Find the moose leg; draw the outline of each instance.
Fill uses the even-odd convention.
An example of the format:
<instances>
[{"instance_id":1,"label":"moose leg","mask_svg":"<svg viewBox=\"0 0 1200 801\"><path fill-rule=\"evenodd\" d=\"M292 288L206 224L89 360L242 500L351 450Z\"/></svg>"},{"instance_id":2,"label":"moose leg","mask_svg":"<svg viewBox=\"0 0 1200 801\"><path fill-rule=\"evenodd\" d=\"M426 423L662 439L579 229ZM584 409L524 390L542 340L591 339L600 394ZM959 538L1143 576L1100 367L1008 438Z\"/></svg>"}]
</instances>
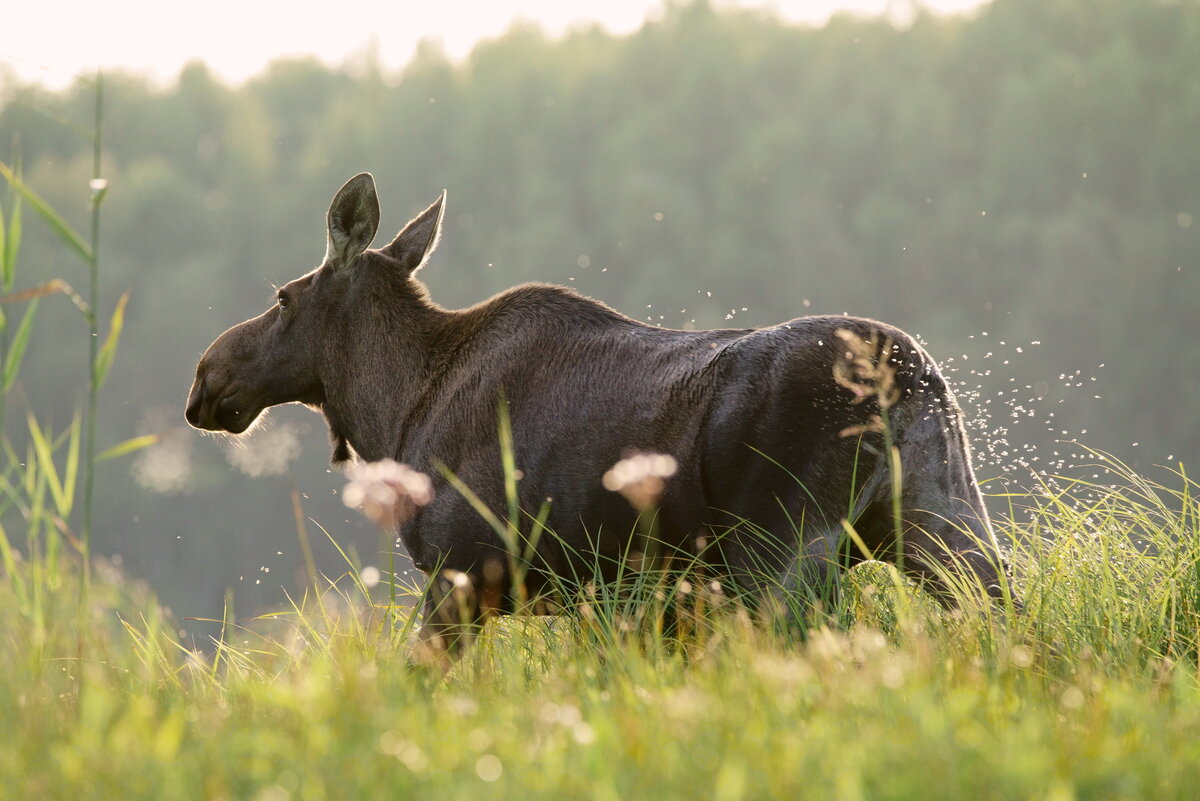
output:
<instances>
[{"instance_id":1,"label":"moose leg","mask_svg":"<svg viewBox=\"0 0 1200 801\"><path fill-rule=\"evenodd\" d=\"M803 628L810 624L812 614L826 613L837 608L840 595L843 565L838 549L840 538L832 532L813 532L801 541L796 532L788 528L787 533L777 537L759 530L740 547L723 549L724 569L736 593L753 609L768 619L783 623L790 628ZM786 544L789 537L793 544Z\"/></svg>"},{"instance_id":2,"label":"moose leg","mask_svg":"<svg viewBox=\"0 0 1200 801\"><path fill-rule=\"evenodd\" d=\"M819 610L836 608L840 598L843 567L839 546L841 539L839 532L829 531L807 539L802 548L798 549L795 559L787 572L784 588L792 597L798 597L810 607Z\"/></svg>"},{"instance_id":3,"label":"moose leg","mask_svg":"<svg viewBox=\"0 0 1200 801\"><path fill-rule=\"evenodd\" d=\"M478 584L469 573L445 570L429 578L422 625L417 635L413 658L415 662L448 671L482 629L483 619L477 589Z\"/></svg>"}]
</instances>

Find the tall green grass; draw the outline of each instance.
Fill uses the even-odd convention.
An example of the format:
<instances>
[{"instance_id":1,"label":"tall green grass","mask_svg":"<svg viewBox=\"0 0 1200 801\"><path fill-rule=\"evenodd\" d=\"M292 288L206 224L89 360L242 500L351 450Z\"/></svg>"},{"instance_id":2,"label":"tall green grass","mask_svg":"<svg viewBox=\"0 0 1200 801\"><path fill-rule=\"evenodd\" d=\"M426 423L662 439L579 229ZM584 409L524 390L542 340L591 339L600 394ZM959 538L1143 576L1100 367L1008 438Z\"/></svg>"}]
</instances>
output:
<instances>
[{"instance_id":1,"label":"tall green grass","mask_svg":"<svg viewBox=\"0 0 1200 801\"><path fill-rule=\"evenodd\" d=\"M93 152L93 176L87 188L90 196L90 232L87 240L55 209L23 180L19 163L15 168L0 161L0 175L7 183L11 196L8 228L0 206L0 429L5 460L0 477L0 520L15 509L26 525L25 549L38 565L43 557L52 568L65 542L78 554L77 628L81 631L86 627L89 602L91 541L95 475L101 461L131 452L154 442L155 436L140 436L97 453L96 424L99 394L116 357L129 293L125 292L114 306L107 335L100 339L100 269L99 246L102 204L109 187L102 174L104 104L103 75L98 72L90 84L94 91L94 113L89 138ZM32 410L27 412L27 446L23 458L7 433L8 400L27 350L40 298L56 294L68 297L84 319L88 369L84 382L86 390L84 407L57 439L49 435ZM23 202L28 203L64 246L87 266L87 295L80 295L65 279L57 278L15 294L21 238ZM27 304L19 325L12 331L6 309L17 303ZM8 565L13 559L14 545L0 524L0 548ZM77 659L83 660L86 637L77 636ZM40 605L39 580L35 575L32 595Z\"/></svg>"},{"instance_id":2,"label":"tall green grass","mask_svg":"<svg viewBox=\"0 0 1200 801\"><path fill-rule=\"evenodd\" d=\"M211 643L183 644L147 592L100 565L88 614L86 661L76 660L74 598L78 560L6 557L0 592L0 727L13 735L0 742L0 784L7 798L397 798L419 793L431 798L717 798L959 799L964 798L1193 798L1200 769L1197 647L1200 642L1200 546L1195 483L1179 469L1157 484L1098 453L1103 481L1060 481L1010 499L1020 518L996 521L1011 550L1025 613L1010 615L963 586L959 612L947 612L875 562L854 568L846 584L844 617L795 636L697 580L679 600L694 624L667 632L643 624L664 609L664 584L638 579L622 593L599 587L573 615L551 618L513 617L493 621L445 678L410 668L412 619L385 586L367 587L349 561L343 574L323 577L276 615L222 622Z\"/></svg>"},{"instance_id":3,"label":"tall green grass","mask_svg":"<svg viewBox=\"0 0 1200 801\"><path fill-rule=\"evenodd\" d=\"M209 642L186 642L147 589L88 552L87 475L146 441L145 437L95 453L93 405L116 351L125 301L117 302L107 338L98 345L97 314L88 315L88 406L63 430L52 430L31 414L21 427L23 446L6 436L0 485L0 596L0 799L394 799L398 798L793 799L1192 799L1200 782L1200 511L1196 484L1180 466L1146 478L1106 454L1095 453L1094 478L1045 477L1031 490L1004 496L1011 514L995 522L1014 564L1013 590L1025 607L986 601L971 581L946 577L959 609L949 612L880 562L851 569L839 592L792 598L777 592L794 625L778 625L775 605L750 608L690 565L629 554L616 586L581 581L559 593L567 615L494 619L445 676L413 666L420 590L395 579L371 587L348 555L341 570L325 576L313 564L297 496L297 532L308 561L309 586L274 614L237 618L231 599ZM93 184L93 236L87 243L9 167L0 167L15 192L1 208L0 404L17 378L40 296L63 292L83 311L95 309L101 183ZM29 204L89 266L90 295L81 298L62 280L16 293L22 201ZM511 479L507 520L486 511L519 576L547 531L545 511L520 510ZM644 508L638 542L654 541L654 515ZM15 303L28 303L14 326L7 316ZM502 414L500 441L511 441ZM506 475L516 475L508 447Z\"/></svg>"}]
</instances>

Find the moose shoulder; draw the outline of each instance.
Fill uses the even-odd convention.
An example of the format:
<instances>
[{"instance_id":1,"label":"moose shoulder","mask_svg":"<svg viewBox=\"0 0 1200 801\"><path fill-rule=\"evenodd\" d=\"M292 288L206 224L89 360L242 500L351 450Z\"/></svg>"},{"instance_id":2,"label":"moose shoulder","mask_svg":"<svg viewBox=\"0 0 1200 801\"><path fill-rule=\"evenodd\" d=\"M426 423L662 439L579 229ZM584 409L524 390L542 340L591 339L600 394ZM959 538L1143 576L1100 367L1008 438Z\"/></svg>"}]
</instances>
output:
<instances>
[{"instance_id":1,"label":"moose shoulder","mask_svg":"<svg viewBox=\"0 0 1200 801\"><path fill-rule=\"evenodd\" d=\"M480 583L489 564L507 570L501 539L437 469L443 465L501 515L505 507L497 422L501 396L508 403L522 509L537 510L548 502L548 530L530 564L529 589L535 593L550 575L578 578L604 572L629 550L638 512L600 481L607 470L631 452L670 454L678 467L658 502L657 531L665 546L690 551L699 539L712 543L699 557L734 584L750 590L764 575L775 587L810 588L821 585L845 562L836 556L847 517L865 544L881 557L901 549L905 569L938 587L946 569L971 574L989 594L1000 594L1002 564L976 483L958 407L934 362L910 336L882 323L850 317L806 317L764 329L678 331L646 326L572 290L546 285L522 285L465 310L446 310L433 303L416 275L438 242L445 195L416 217L384 249L368 249L378 230L379 209L373 178L364 172L348 181L336 195L327 215L327 251L320 267L280 288L275 306L219 336L199 361L185 415L198 428L239 434L271 405L300 401L325 415L335 446L334 460L392 458L434 477L434 499L402 525L401 536L417 566L427 572L442 567L464 572ZM893 549L892 476L879 430L883 411L900 456L903 548ZM440 594L431 591L427 628L449 627L433 607Z\"/></svg>"}]
</instances>

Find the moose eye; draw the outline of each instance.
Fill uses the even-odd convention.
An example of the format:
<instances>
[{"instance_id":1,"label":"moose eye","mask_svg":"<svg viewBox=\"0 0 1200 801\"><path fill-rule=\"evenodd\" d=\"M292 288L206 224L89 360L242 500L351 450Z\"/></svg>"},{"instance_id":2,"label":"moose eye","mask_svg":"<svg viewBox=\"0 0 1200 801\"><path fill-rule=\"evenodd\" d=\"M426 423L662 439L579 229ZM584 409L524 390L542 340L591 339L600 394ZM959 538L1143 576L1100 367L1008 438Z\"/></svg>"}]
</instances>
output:
<instances>
[{"instance_id":1,"label":"moose eye","mask_svg":"<svg viewBox=\"0 0 1200 801\"><path fill-rule=\"evenodd\" d=\"M283 310L287 309L289 305L289 298L282 292L277 293L277 303L280 309Z\"/></svg>"}]
</instances>

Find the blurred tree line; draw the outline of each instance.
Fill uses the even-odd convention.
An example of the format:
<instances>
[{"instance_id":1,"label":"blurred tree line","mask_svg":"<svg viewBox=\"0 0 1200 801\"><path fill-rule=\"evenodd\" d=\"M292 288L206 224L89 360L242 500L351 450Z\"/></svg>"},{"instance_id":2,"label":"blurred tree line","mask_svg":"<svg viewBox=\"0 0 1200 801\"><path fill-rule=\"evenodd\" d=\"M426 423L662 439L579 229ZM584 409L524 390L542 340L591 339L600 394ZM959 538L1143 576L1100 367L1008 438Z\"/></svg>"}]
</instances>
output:
<instances>
[{"instance_id":1,"label":"blurred tree line","mask_svg":"<svg viewBox=\"0 0 1200 801\"><path fill-rule=\"evenodd\" d=\"M276 284L316 266L324 249L323 213L335 189L355 171L373 171L384 203L381 243L446 187L450 201L441 249L422 275L445 306L466 306L518 281L546 280L576 287L639 319L674 327L751 326L811 313L848 313L883 318L922 336L963 385L985 477L1061 468L1076 450L1053 440L1077 438L1142 466L1200 455L1200 416L1195 415L1200 359L1200 5L1162 0L998 0L970 19L918 15L903 29L882 21L838 16L823 28L796 28L764 13L716 10L704 1L675 6L631 36L586 29L557 41L526 25L481 45L461 64L427 43L399 75L382 70L371 52L337 69L309 60L280 61L243 86L224 85L201 64L189 65L169 87L120 73L106 76L105 171L111 188L103 219L103 282L109 295L131 288L124 343L102 404L109 442L153 430L162 444L101 476L95 548L151 579L182 615L219 617L224 587L233 585L241 611L276 601L300 564L291 505L292 487L330 533L376 564L381 544L337 504L340 477L327 474L323 425L316 415L287 409L239 449L182 429L182 406L198 354L222 329L266 308ZM76 130L90 118L93 99L87 84L55 92L0 76L0 161L21 161L26 179L72 220L85 219L92 146ZM85 351L76 315L46 302L22 380L25 402L65 423L74 410ZM30 284L53 277L83 281L49 234L27 214L22 275ZM322 565L335 574L342 568L326 548Z\"/></svg>"}]
</instances>

